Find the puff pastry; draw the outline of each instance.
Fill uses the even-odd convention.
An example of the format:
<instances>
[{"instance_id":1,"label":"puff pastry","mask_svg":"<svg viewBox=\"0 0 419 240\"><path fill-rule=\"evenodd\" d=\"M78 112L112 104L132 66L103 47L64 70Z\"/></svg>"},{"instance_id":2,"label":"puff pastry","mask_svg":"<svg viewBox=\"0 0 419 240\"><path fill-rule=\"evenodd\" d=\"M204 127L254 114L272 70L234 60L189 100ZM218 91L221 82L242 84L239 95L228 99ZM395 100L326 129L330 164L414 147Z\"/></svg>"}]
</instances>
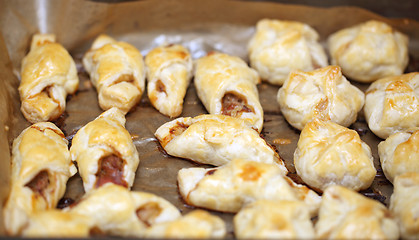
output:
<instances>
[{"instance_id":1,"label":"puff pastry","mask_svg":"<svg viewBox=\"0 0 419 240\"><path fill-rule=\"evenodd\" d=\"M115 106L125 113L131 109L139 102L145 87L145 78L146 72L143 57L139 51L133 46L125 42L119 42L106 35L100 35L93 43L91 49L87 52L83 58L83 63L84 67L89 74L90 78L98 93L99 105L105 111Z\"/></svg>"},{"instance_id":2,"label":"puff pastry","mask_svg":"<svg viewBox=\"0 0 419 240\"><path fill-rule=\"evenodd\" d=\"M189 159L200 163L221 166L236 158L261 162L277 164L285 176L287 174L287 170L283 161L271 146L260 136L258 132L251 128L251 125L245 120L223 115L202 115L192 118L188 117L184 118L179 118L164 124L156 130L155 135L166 152L173 156Z\"/></svg>"},{"instance_id":3,"label":"puff pastry","mask_svg":"<svg viewBox=\"0 0 419 240\"><path fill-rule=\"evenodd\" d=\"M77 170L71 161L66 139L61 130L52 123L48 122L39 122L27 128L14 140L12 150L11 191L4 209L4 221L7 233L13 235L20 234L22 229L27 223L28 219L34 213L48 209L55 208L59 200L64 194L68 178L75 174Z\"/></svg>"},{"instance_id":4,"label":"puff pastry","mask_svg":"<svg viewBox=\"0 0 419 240\"><path fill-rule=\"evenodd\" d=\"M275 165L239 159L235 159L230 162L218 168L197 168L181 169L178 173L177 177L179 190L182 197L186 203L191 205L224 212L237 212L246 204L260 199L277 200L286 200L303 201L308 205L311 214L315 215L320 202L320 197L313 191L302 185L297 184L283 174L280 168Z\"/></svg>"},{"instance_id":5,"label":"puff pastry","mask_svg":"<svg viewBox=\"0 0 419 240\"><path fill-rule=\"evenodd\" d=\"M75 64L71 56L63 46L57 43L55 35L51 34L35 34L32 39L31 47L29 52L22 61L21 76L21 81L18 89L21 101L21 111L26 119L32 123L55 120L65 111L67 94L74 94L78 87L79 81Z\"/></svg>"},{"instance_id":6,"label":"puff pastry","mask_svg":"<svg viewBox=\"0 0 419 240\"><path fill-rule=\"evenodd\" d=\"M148 53L145 59L145 63L147 68L147 91L151 104L161 113L170 117L176 117L181 114L183 107L183 100L192 76L192 70L193 68L192 59L188 50L181 45L170 45L158 47L152 50Z\"/></svg>"},{"instance_id":7,"label":"puff pastry","mask_svg":"<svg viewBox=\"0 0 419 240\"><path fill-rule=\"evenodd\" d=\"M360 138L356 131L343 127L333 122L314 119L313 121L306 124L301 133L294 155L294 162L297 173L302 179L302 180L313 188L320 190L324 190L331 185L341 185L357 191L368 188L371 184L376 174L376 170L373 163L373 159L370 147L364 142Z\"/></svg>"},{"instance_id":8,"label":"puff pastry","mask_svg":"<svg viewBox=\"0 0 419 240\"><path fill-rule=\"evenodd\" d=\"M223 238L226 234L226 227L224 222L219 216L212 215L205 211L201 210L195 210L182 217L175 220L153 225L146 232L146 237L151 238L171 238L169 239L177 238L186 239L184 238L195 239L208 238L212 239L217 238Z\"/></svg>"},{"instance_id":9,"label":"puff pastry","mask_svg":"<svg viewBox=\"0 0 419 240\"><path fill-rule=\"evenodd\" d=\"M378 145L378 152L382 168L387 179L392 182L396 176L400 175L407 172L414 172L419 173L419 127L408 131L400 132L392 135Z\"/></svg>"},{"instance_id":10,"label":"puff pastry","mask_svg":"<svg viewBox=\"0 0 419 240\"><path fill-rule=\"evenodd\" d=\"M415 172L410 173L406 173L395 177L393 194L392 194L390 202L390 209L395 216L399 225L400 229L401 239L419 239L419 204L418 206L419 199L419 173Z\"/></svg>"},{"instance_id":11,"label":"puff pastry","mask_svg":"<svg viewBox=\"0 0 419 240\"><path fill-rule=\"evenodd\" d=\"M419 127L419 72L414 72L408 74L380 79L371 84L366 93L364 111L366 120L371 131L379 137L385 139L394 133L403 131L413 127Z\"/></svg>"},{"instance_id":12,"label":"puff pastry","mask_svg":"<svg viewBox=\"0 0 419 240\"><path fill-rule=\"evenodd\" d=\"M292 71L289 75L284 84L278 91L277 99L282 113L288 122L297 129L302 130L306 123L315 118L326 120L330 120L343 126L347 127L356 121L357 114L362 108L364 104L364 93L356 87L352 85L342 74L339 66L330 66L308 72L304 72L299 70Z\"/></svg>"},{"instance_id":13,"label":"puff pastry","mask_svg":"<svg viewBox=\"0 0 419 240\"><path fill-rule=\"evenodd\" d=\"M251 122L255 129L261 132L263 125L263 110L259 101L258 91L256 85L260 80L256 71L248 67L246 63L241 59L234 56L230 56L226 54L213 52L201 58L196 61L196 66L194 82L198 96L207 110L211 114L222 114L245 119Z\"/></svg>"},{"instance_id":14,"label":"puff pastry","mask_svg":"<svg viewBox=\"0 0 419 240\"><path fill-rule=\"evenodd\" d=\"M108 182L112 182L129 188L132 186L137 168L139 163L139 156L130 134L125 128L125 117L123 112L117 108L113 107L103 113L94 120L87 124L78 131L73 138L70 150L72 160L77 162L81 178L82 177L84 189L87 192Z\"/></svg>"},{"instance_id":15,"label":"puff pastry","mask_svg":"<svg viewBox=\"0 0 419 240\"><path fill-rule=\"evenodd\" d=\"M295 201L289 201L281 200L277 201L265 200L259 200L245 206L235 215L233 220L235 233L235 237L239 239L314 239L315 237L314 228L312 224L307 206L301 202Z\"/></svg>"},{"instance_id":16,"label":"puff pastry","mask_svg":"<svg viewBox=\"0 0 419 240\"><path fill-rule=\"evenodd\" d=\"M271 19L262 19L257 24L255 33L249 42L248 47L248 51L251 67L257 70L262 79L272 84L282 85L286 79L289 73L293 70L299 69L303 71L310 71L320 67L324 67L328 65L327 56L322 46L318 41L319 37L317 32L307 24L293 21L283 21Z\"/></svg>"},{"instance_id":17,"label":"puff pastry","mask_svg":"<svg viewBox=\"0 0 419 240\"><path fill-rule=\"evenodd\" d=\"M372 20L347 28L343 29L329 36L327 42L331 57L332 64L341 66L344 75L353 80L369 83L381 78L402 74L408 63L408 44L409 40L407 36L397 31L390 26L383 22Z\"/></svg>"},{"instance_id":18,"label":"puff pastry","mask_svg":"<svg viewBox=\"0 0 419 240\"><path fill-rule=\"evenodd\" d=\"M398 239L399 235L399 230L395 219L391 213L384 205L377 201L368 198L354 191L341 186L329 186L324 193L319 213L319 217L315 227L316 234L319 239Z\"/></svg>"}]
</instances>

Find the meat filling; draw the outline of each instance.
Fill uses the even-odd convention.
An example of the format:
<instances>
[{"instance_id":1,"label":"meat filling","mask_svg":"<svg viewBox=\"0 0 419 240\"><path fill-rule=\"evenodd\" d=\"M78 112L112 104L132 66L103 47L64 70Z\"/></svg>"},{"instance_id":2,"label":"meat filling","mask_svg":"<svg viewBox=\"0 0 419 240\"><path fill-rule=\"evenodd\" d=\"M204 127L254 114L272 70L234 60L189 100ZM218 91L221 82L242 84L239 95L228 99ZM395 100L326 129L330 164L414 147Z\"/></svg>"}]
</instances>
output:
<instances>
[{"instance_id":1,"label":"meat filling","mask_svg":"<svg viewBox=\"0 0 419 240\"><path fill-rule=\"evenodd\" d=\"M161 80L158 80L156 83L156 89L158 92L162 92L166 94L167 94L165 85L163 84Z\"/></svg>"},{"instance_id":2,"label":"meat filling","mask_svg":"<svg viewBox=\"0 0 419 240\"><path fill-rule=\"evenodd\" d=\"M49 186L50 182L47 170L43 170L37 174L30 182L25 185L25 187L29 187L33 192L45 198L45 191L48 186Z\"/></svg>"},{"instance_id":3,"label":"meat filling","mask_svg":"<svg viewBox=\"0 0 419 240\"><path fill-rule=\"evenodd\" d=\"M254 111L251 106L248 105L246 99L243 97L234 93L226 93L222 99L222 114L234 117L240 116L242 112L254 112Z\"/></svg>"},{"instance_id":4,"label":"meat filling","mask_svg":"<svg viewBox=\"0 0 419 240\"><path fill-rule=\"evenodd\" d=\"M124 187L128 187L128 183L124 180L123 172L124 164L125 164L124 160L117 156L113 154L108 156L107 156L99 160L99 168L97 173L96 174L97 179L96 182L95 187L99 187L109 182L111 182L115 184L120 185Z\"/></svg>"},{"instance_id":5,"label":"meat filling","mask_svg":"<svg viewBox=\"0 0 419 240\"><path fill-rule=\"evenodd\" d=\"M143 205L136 210L136 212L138 219L142 221L147 227L151 226L154 220L161 214L162 210L158 204L154 202L150 202Z\"/></svg>"}]
</instances>

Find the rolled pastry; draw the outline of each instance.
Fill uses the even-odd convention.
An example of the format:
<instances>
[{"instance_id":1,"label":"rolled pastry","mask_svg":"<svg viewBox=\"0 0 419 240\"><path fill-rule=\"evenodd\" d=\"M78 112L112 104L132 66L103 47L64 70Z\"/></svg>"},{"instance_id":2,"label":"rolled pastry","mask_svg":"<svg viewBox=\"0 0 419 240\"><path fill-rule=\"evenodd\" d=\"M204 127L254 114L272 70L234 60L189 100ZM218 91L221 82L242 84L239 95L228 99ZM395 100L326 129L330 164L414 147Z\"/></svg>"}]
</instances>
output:
<instances>
[{"instance_id":1,"label":"rolled pastry","mask_svg":"<svg viewBox=\"0 0 419 240\"><path fill-rule=\"evenodd\" d=\"M155 135L166 152L173 156L184 158L204 164L210 164L216 166L221 166L236 158L268 163L277 164L285 176L288 172L283 161L271 146L260 136L258 132L251 128L250 123L242 119L221 115L201 115L193 118L188 117L184 118L179 118L165 124L158 128Z\"/></svg>"},{"instance_id":2,"label":"rolled pastry","mask_svg":"<svg viewBox=\"0 0 419 240\"><path fill-rule=\"evenodd\" d=\"M87 192L108 182L112 182L119 185L129 188L132 186L137 168L139 163L139 156L130 134L125 128L125 117L122 111L115 107L103 113L94 120L82 127L74 136L70 150L72 160L77 162L81 178L82 177L84 189Z\"/></svg>"},{"instance_id":3,"label":"rolled pastry","mask_svg":"<svg viewBox=\"0 0 419 240\"><path fill-rule=\"evenodd\" d=\"M226 234L226 227L224 221L220 217L210 214L206 211L200 210L194 210L182 217L175 220L153 225L146 232L146 237L151 238L167 238L171 239L175 238L188 239L197 239L208 238L206 239L223 238Z\"/></svg>"},{"instance_id":4,"label":"rolled pastry","mask_svg":"<svg viewBox=\"0 0 419 240\"><path fill-rule=\"evenodd\" d=\"M233 221L234 225L235 237L239 239L314 239L315 237L314 229L307 206L301 202L281 200L277 201L267 200L259 200L243 207L234 217Z\"/></svg>"},{"instance_id":5,"label":"rolled pastry","mask_svg":"<svg viewBox=\"0 0 419 240\"><path fill-rule=\"evenodd\" d=\"M305 72L298 70L291 72L284 84L278 91L277 99L282 113L288 122L297 129L302 130L306 123L316 118L324 120L330 120L343 126L348 127L357 120L357 113L361 110L364 104L364 93L356 87L352 85L342 74L339 66L329 66L312 71Z\"/></svg>"},{"instance_id":6,"label":"rolled pastry","mask_svg":"<svg viewBox=\"0 0 419 240\"><path fill-rule=\"evenodd\" d=\"M331 57L332 64L340 66L344 75L353 80L361 82L369 83L381 78L402 74L408 63L408 44L409 40L407 36L397 31L390 26L383 22L372 20L351 27L340 30L330 35L327 42Z\"/></svg>"},{"instance_id":7,"label":"rolled pastry","mask_svg":"<svg viewBox=\"0 0 419 240\"><path fill-rule=\"evenodd\" d=\"M416 216L419 216L419 173L415 172L410 173L406 173L395 177L393 193L391 197L390 204L390 209L395 216L399 225L400 229L401 239L419 239L419 218Z\"/></svg>"},{"instance_id":8,"label":"rolled pastry","mask_svg":"<svg viewBox=\"0 0 419 240\"><path fill-rule=\"evenodd\" d=\"M27 128L14 140L12 150L11 191L4 209L4 221L7 234L16 235L20 234L22 229L27 223L32 214L48 209L55 208L58 202L65 193L67 180L77 172L77 170L71 161L68 149L68 142L61 130L52 123L48 122L39 122Z\"/></svg>"},{"instance_id":9,"label":"rolled pastry","mask_svg":"<svg viewBox=\"0 0 419 240\"><path fill-rule=\"evenodd\" d=\"M320 203L320 197L313 191L302 185L297 184L283 174L280 168L273 164L262 163L239 159L235 159L225 165L217 168L197 168L181 169L178 173L177 177L180 194L187 204L218 211L229 212L237 212L246 204L260 199L275 200L285 200L302 201L308 205L311 214L314 216Z\"/></svg>"},{"instance_id":10,"label":"rolled pastry","mask_svg":"<svg viewBox=\"0 0 419 240\"><path fill-rule=\"evenodd\" d=\"M419 174L419 127L408 131L406 131L393 134L384 141L380 142L378 146L378 152L382 168L387 179L392 183L396 176L409 172L415 172Z\"/></svg>"},{"instance_id":11,"label":"rolled pastry","mask_svg":"<svg viewBox=\"0 0 419 240\"><path fill-rule=\"evenodd\" d=\"M159 112L172 118L180 115L183 108L183 102L192 74L192 59L188 50L184 47L180 45L170 45L158 47L152 50L148 53L145 59L145 63L147 68L147 92L151 103Z\"/></svg>"},{"instance_id":12,"label":"rolled pastry","mask_svg":"<svg viewBox=\"0 0 419 240\"><path fill-rule=\"evenodd\" d=\"M294 162L297 173L302 179L306 183L313 188L320 190L324 190L331 185L341 185L357 191L368 188L371 185L376 174L376 170L373 163L373 159L370 147L364 142L360 138L356 131L343 127L333 122L314 119L313 121L306 124L301 133L294 155Z\"/></svg>"},{"instance_id":13,"label":"rolled pastry","mask_svg":"<svg viewBox=\"0 0 419 240\"><path fill-rule=\"evenodd\" d=\"M29 52L22 62L21 75L21 81L18 89L21 101L21 111L26 119L32 123L55 120L65 111L67 94L74 94L78 87L79 81L75 64L71 56L63 46L56 42L55 34L35 34L32 39L31 47Z\"/></svg>"},{"instance_id":14,"label":"rolled pastry","mask_svg":"<svg viewBox=\"0 0 419 240\"><path fill-rule=\"evenodd\" d=\"M380 79L371 84L369 88L367 89L364 109L365 117L369 127L372 132L379 137L385 139L394 133L403 131L415 127L419 127L419 72L414 72L408 74Z\"/></svg>"},{"instance_id":15,"label":"rolled pastry","mask_svg":"<svg viewBox=\"0 0 419 240\"><path fill-rule=\"evenodd\" d=\"M282 85L291 71L298 69L304 71L310 71L320 67L324 67L328 65L327 56L322 46L318 41L319 37L317 32L313 28L306 24L293 21L284 21L269 19L262 19L257 23L255 32L248 44L248 50L251 68L256 69L262 79L276 85Z\"/></svg>"},{"instance_id":16,"label":"rolled pastry","mask_svg":"<svg viewBox=\"0 0 419 240\"><path fill-rule=\"evenodd\" d=\"M95 226L97 231L114 236L137 237L144 237L146 229L156 224L174 220L181 217L179 210L166 200L153 194L142 192L131 191L121 186L111 183L107 183L101 187L88 192L76 205L67 210L72 213L84 215L92 219L91 226Z\"/></svg>"},{"instance_id":17,"label":"rolled pastry","mask_svg":"<svg viewBox=\"0 0 419 240\"><path fill-rule=\"evenodd\" d=\"M194 81L198 96L210 114L223 114L248 120L260 133L263 126L263 110L259 101L258 91L256 85L260 80L256 71L248 67L246 63L241 59L234 56L230 56L226 54L213 52L197 60Z\"/></svg>"},{"instance_id":18,"label":"rolled pastry","mask_svg":"<svg viewBox=\"0 0 419 240\"><path fill-rule=\"evenodd\" d=\"M91 49L87 52L83 58L83 63L84 67L89 74L93 84L97 89L100 107L105 110L115 107L126 113L138 103L144 91L145 85L145 77L146 71L142 55L135 47L125 42L119 42L106 35L100 35L93 43Z\"/></svg>"},{"instance_id":19,"label":"rolled pastry","mask_svg":"<svg viewBox=\"0 0 419 240\"><path fill-rule=\"evenodd\" d=\"M354 191L341 186L329 186L323 193L322 201L319 213L319 217L315 227L317 238L322 239L398 239L399 235L399 230L395 218L385 206L376 200L370 199Z\"/></svg>"}]
</instances>

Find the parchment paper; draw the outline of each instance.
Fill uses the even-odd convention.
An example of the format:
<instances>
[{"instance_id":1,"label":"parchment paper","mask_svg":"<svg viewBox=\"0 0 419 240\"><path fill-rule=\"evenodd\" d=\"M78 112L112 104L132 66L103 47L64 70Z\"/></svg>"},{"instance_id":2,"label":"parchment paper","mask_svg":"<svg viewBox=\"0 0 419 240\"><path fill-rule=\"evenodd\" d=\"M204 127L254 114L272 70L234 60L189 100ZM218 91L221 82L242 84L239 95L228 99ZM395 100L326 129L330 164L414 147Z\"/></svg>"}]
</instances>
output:
<instances>
[{"instance_id":1,"label":"parchment paper","mask_svg":"<svg viewBox=\"0 0 419 240\"><path fill-rule=\"evenodd\" d=\"M409 51L411 56L408 72L419 70L419 22L407 19L387 19L362 9L353 7L319 8L263 2L210 0L201 1L187 0L153 0L112 4L83 1L22 1L2 1L0 3L0 27L2 34L0 38L0 152L0 209L7 197L9 180L10 149L13 139L18 136L23 129L30 125L23 117L19 109L20 103L17 91L21 61L28 51L31 37L36 32L57 34L57 40L67 48L77 63L80 81L80 87L76 94L68 98L66 112L56 123L64 132L69 140L78 129L99 115L102 111L98 105L96 90L91 86L88 76L81 64L81 58L92 42L101 33L106 33L120 40L129 42L135 46L145 55L154 47L164 43L180 43L189 48L195 59L205 55L209 51L216 50L239 56L247 60L246 45L254 30L254 26L259 19L266 18L301 21L309 24L319 32L323 45L328 35L340 29L371 19L381 20L390 24L410 37ZM133 135L135 144L140 154L140 162L133 190L152 192L169 200L185 214L193 208L183 202L177 190L176 178L178 170L185 167L194 167L198 165L187 160L171 157L164 153L154 135L155 129L171 119L162 115L151 106L145 93L140 103L127 116L126 128ZM258 86L265 119L262 134L269 143L274 145L285 162L293 179L300 182L293 165L293 155L299 136L299 131L292 128L281 115L276 98L279 87L263 83ZM356 123L350 127L359 131L362 139L371 147L378 172L372 187L362 193L367 196L388 204L392 186L385 178L378 161L377 145L381 140L369 131L361 112ZM207 112L197 97L193 83L188 88L182 116L196 116ZM65 197L77 200L84 194L80 177L77 175L70 179ZM211 212L222 217L226 222L228 230L228 237L233 237L232 214ZM291 143L283 145L277 143L277 139L289 139ZM2 217L0 223L0 235L5 235ZM367 84L352 83L364 90L368 88Z\"/></svg>"}]
</instances>

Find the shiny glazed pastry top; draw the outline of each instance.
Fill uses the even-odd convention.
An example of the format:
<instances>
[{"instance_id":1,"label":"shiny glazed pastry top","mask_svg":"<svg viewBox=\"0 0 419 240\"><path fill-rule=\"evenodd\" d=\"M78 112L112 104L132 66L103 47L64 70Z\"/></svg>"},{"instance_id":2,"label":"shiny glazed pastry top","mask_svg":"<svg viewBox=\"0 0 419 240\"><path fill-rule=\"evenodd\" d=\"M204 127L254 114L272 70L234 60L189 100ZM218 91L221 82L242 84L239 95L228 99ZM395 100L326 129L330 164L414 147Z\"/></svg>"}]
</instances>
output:
<instances>
[{"instance_id":1,"label":"shiny glazed pastry top","mask_svg":"<svg viewBox=\"0 0 419 240\"><path fill-rule=\"evenodd\" d=\"M408 63L408 44L409 40L407 36L397 31L390 26L383 22L372 20L367 22L359 24L355 26L343 29L329 36L328 41L328 47L330 52L332 64L339 65L342 69L343 74L352 80L369 83L381 78L402 74Z\"/></svg>"},{"instance_id":2,"label":"shiny glazed pastry top","mask_svg":"<svg viewBox=\"0 0 419 240\"><path fill-rule=\"evenodd\" d=\"M256 31L248 45L248 49L250 64L253 68L257 70L262 79L276 85L282 85L291 71L298 69L304 71L310 71L320 67L324 67L328 65L327 56L323 48L318 41L319 37L317 32L308 25L300 22L290 21L284 21L269 19L261 19L256 26Z\"/></svg>"}]
</instances>

